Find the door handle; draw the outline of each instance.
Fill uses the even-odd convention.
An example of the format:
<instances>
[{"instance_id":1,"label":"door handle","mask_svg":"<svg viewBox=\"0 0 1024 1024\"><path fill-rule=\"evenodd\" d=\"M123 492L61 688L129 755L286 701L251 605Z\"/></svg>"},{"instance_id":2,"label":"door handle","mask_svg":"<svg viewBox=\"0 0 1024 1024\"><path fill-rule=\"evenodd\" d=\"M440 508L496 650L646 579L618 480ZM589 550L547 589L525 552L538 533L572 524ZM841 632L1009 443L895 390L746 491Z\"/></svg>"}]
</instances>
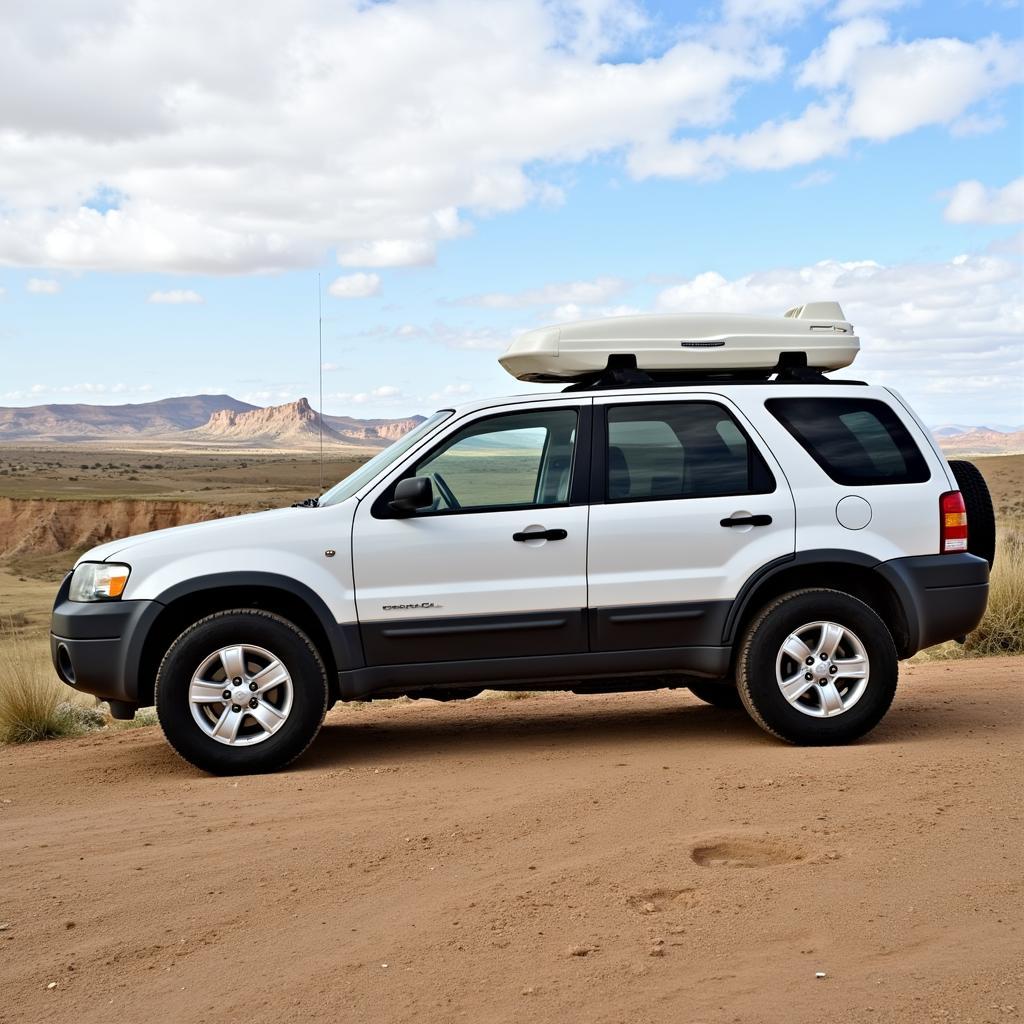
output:
<instances>
[{"instance_id":1,"label":"door handle","mask_svg":"<svg viewBox=\"0 0 1024 1024\"><path fill-rule=\"evenodd\" d=\"M770 525L773 521L772 516L765 514L726 518L720 521L721 527L762 526Z\"/></svg>"},{"instance_id":2,"label":"door handle","mask_svg":"<svg viewBox=\"0 0 1024 1024\"><path fill-rule=\"evenodd\" d=\"M531 540L549 540L553 541L562 540L567 538L567 531L564 529L551 529L539 531L514 533L512 539L516 542L525 542Z\"/></svg>"}]
</instances>

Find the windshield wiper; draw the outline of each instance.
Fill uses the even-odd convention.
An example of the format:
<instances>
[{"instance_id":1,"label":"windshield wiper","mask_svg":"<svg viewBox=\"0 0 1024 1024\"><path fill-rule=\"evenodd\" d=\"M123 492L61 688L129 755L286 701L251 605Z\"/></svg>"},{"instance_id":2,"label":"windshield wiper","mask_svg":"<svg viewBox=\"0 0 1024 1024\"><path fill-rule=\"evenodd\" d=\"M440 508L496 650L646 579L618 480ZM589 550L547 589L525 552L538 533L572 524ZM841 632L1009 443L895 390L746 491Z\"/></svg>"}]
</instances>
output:
<instances>
[{"instance_id":1,"label":"windshield wiper","mask_svg":"<svg viewBox=\"0 0 1024 1024\"><path fill-rule=\"evenodd\" d=\"M291 507L310 507L312 508L319 507L319 499L316 497L311 497L298 502L293 503Z\"/></svg>"}]
</instances>

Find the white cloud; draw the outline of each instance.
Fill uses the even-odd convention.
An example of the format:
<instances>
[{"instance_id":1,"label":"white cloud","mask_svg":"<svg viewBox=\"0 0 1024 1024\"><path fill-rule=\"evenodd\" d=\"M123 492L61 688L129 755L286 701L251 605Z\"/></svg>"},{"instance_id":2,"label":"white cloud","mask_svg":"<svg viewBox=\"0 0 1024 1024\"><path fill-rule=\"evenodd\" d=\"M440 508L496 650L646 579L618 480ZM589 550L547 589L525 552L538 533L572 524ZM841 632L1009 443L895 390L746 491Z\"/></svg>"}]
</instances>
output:
<instances>
[{"instance_id":1,"label":"white cloud","mask_svg":"<svg viewBox=\"0 0 1024 1024\"><path fill-rule=\"evenodd\" d=\"M803 267L768 270L728 279L715 272L705 272L661 291L657 307L666 312L721 310L778 315L791 306L818 299L839 301L861 337L862 351L848 375L891 386L907 393L927 418L942 420L949 411L930 396L957 390L983 390L992 377L1011 382L1024 376L1024 350L1019 342L1024 330L1024 279L1020 262L989 255L963 255L941 263L913 263L885 266L873 261L824 261ZM1009 388L990 397L1005 420L1022 418L1020 391Z\"/></svg>"},{"instance_id":2,"label":"white cloud","mask_svg":"<svg viewBox=\"0 0 1024 1024\"><path fill-rule=\"evenodd\" d=\"M976 180L960 182L951 190L948 204L943 215L948 222L957 223L1008 224L1024 222L1024 177L1020 177L1001 188L991 188Z\"/></svg>"},{"instance_id":3,"label":"white cloud","mask_svg":"<svg viewBox=\"0 0 1024 1024\"><path fill-rule=\"evenodd\" d=\"M33 278L28 279L26 289L29 293L50 295L57 294L61 289L61 285L57 280L49 279Z\"/></svg>"},{"instance_id":4,"label":"white cloud","mask_svg":"<svg viewBox=\"0 0 1024 1024\"><path fill-rule=\"evenodd\" d=\"M488 308L525 308L533 306L560 304L594 304L606 302L626 288L626 283L619 278L607 276L587 281L552 283L543 286L514 293L494 293L472 296L459 300L460 304L482 306Z\"/></svg>"},{"instance_id":5,"label":"white cloud","mask_svg":"<svg viewBox=\"0 0 1024 1024\"><path fill-rule=\"evenodd\" d=\"M871 14L893 11L905 6L909 0L841 0L830 13L831 17L836 20L844 21Z\"/></svg>"},{"instance_id":6,"label":"white cloud","mask_svg":"<svg viewBox=\"0 0 1024 1024\"><path fill-rule=\"evenodd\" d=\"M328 290L331 295L338 298L349 299L369 297L379 293L381 284L380 276L376 274L359 272L354 274L340 276L331 283Z\"/></svg>"},{"instance_id":7,"label":"white cloud","mask_svg":"<svg viewBox=\"0 0 1024 1024\"><path fill-rule=\"evenodd\" d=\"M964 138L990 134L1004 127L1006 122L1004 117L999 114L983 114L969 113L958 118L950 124L949 132L953 137Z\"/></svg>"},{"instance_id":8,"label":"white cloud","mask_svg":"<svg viewBox=\"0 0 1024 1024\"><path fill-rule=\"evenodd\" d=\"M798 73L798 84L821 91L796 117L766 121L756 128L741 134L719 133L634 147L627 159L634 176L714 177L735 170L753 171L798 166L843 153L856 140L884 141L929 125L948 125L962 131L971 107L1024 78L1024 47L1019 43L1008 44L994 36L971 43L949 38L930 38L888 43L888 27L874 19L859 19L833 28L823 45L809 57Z\"/></svg>"},{"instance_id":9,"label":"white cloud","mask_svg":"<svg viewBox=\"0 0 1024 1024\"><path fill-rule=\"evenodd\" d=\"M436 247L432 241L419 239L381 239L352 247L339 254L338 259L339 264L349 267L385 267L418 266L431 264L435 261Z\"/></svg>"},{"instance_id":10,"label":"white cloud","mask_svg":"<svg viewBox=\"0 0 1024 1024\"><path fill-rule=\"evenodd\" d=\"M802 189L822 186L831 182L835 177L835 172L830 170L821 169L812 172L808 174L799 181L795 183L795 188Z\"/></svg>"},{"instance_id":11,"label":"white cloud","mask_svg":"<svg viewBox=\"0 0 1024 1024\"><path fill-rule=\"evenodd\" d=\"M336 392L325 395L328 399L341 401L349 404L362 405L376 401L384 400L385 401L404 397L400 389L391 385L382 385L368 391L354 392Z\"/></svg>"},{"instance_id":12,"label":"white cloud","mask_svg":"<svg viewBox=\"0 0 1024 1024\"><path fill-rule=\"evenodd\" d=\"M674 26L654 43L639 4L628 0L527 0L482 4L437 0L400 4L305 0L261 7L258 18L244 4L108 0L103 5L63 6L60 20L33 4L12 5L0 36L0 142L0 263L105 270L248 273L311 265L333 250L344 266L371 268L429 262L438 242L470 230L472 216L558 199L558 187L534 178L553 163L565 165L720 123L729 116L741 87L779 73L783 54L764 40L718 38L708 25Z\"/></svg>"},{"instance_id":13,"label":"white cloud","mask_svg":"<svg viewBox=\"0 0 1024 1024\"><path fill-rule=\"evenodd\" d=\"M156 304L200 304L204 302L203 297L195 290L179 289L177 290L155 291L151 293L146 301Z\"/></svg>"},{"instance_id":14,"label":"white cloud","mask_svg":"<svg viewBox=\"0 0 1024 1024\"><path fill-rule=\"evenodd\" d=\"M825 88L835 88L844 82L851 74L864 50L876 47L887 40L889 33L888 26L878 19L862 18L851 21L832 30L823 45L812 53L803 65L797 78L798 85Z\"/></svg>"}]
</instances>

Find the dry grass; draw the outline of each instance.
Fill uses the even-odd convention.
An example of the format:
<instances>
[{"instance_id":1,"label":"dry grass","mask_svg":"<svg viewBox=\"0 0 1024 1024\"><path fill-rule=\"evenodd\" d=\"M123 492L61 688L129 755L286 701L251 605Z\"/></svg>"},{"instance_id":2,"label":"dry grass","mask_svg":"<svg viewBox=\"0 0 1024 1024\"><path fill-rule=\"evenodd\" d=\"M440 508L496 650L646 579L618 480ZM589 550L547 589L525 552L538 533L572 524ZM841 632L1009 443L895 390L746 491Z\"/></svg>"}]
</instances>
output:
<instances>
[{"instance_id":1,"label":"dry grass","mask_svg":"<svg viewBox=\"0 0 1024 1024\"><path fill-rule=\"evenodd\" d=\"M81 698L59 681L54 672L45 643L17 632L9 623L0 627L0 743L22 743L59 737L76 736L105 724L103 716Z\"/></svg>"},{"instance_id":2,"label":"dry grass","mask_svg":"<svg viewBox=\"0 0 1024 1024\"><path fill-rule=\"evenodd\" d=\"M984 619L977 629L968 635L964 644L947 643L929 649L916 657L920 660L926 660L1016 654L1024 654L1024 529L1019 525L1001 524L995 562L990 581L989 601Z\"/></svg>"}]
</instances>

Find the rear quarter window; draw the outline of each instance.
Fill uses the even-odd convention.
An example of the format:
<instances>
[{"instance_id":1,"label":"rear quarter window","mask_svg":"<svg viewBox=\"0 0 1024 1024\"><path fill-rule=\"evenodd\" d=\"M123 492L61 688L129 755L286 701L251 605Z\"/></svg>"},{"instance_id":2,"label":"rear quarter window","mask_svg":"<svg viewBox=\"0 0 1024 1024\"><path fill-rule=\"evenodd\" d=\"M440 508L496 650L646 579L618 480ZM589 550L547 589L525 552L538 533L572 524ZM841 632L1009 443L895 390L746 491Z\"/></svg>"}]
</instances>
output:
<instances>
[{"instance_id":1,"label":"rear quarter window","mask_svg":"<svg viewBox=\"0 0 1024 1024\"><path fill-rule=\"evenodd\" d=\"M881 400L855 398L775 398L766 401L767 410L783 425L833 481L846 486L890 485L924 482L930 478L930 471L917 445L893 409Z\"/></svg>"}]
</instances>

